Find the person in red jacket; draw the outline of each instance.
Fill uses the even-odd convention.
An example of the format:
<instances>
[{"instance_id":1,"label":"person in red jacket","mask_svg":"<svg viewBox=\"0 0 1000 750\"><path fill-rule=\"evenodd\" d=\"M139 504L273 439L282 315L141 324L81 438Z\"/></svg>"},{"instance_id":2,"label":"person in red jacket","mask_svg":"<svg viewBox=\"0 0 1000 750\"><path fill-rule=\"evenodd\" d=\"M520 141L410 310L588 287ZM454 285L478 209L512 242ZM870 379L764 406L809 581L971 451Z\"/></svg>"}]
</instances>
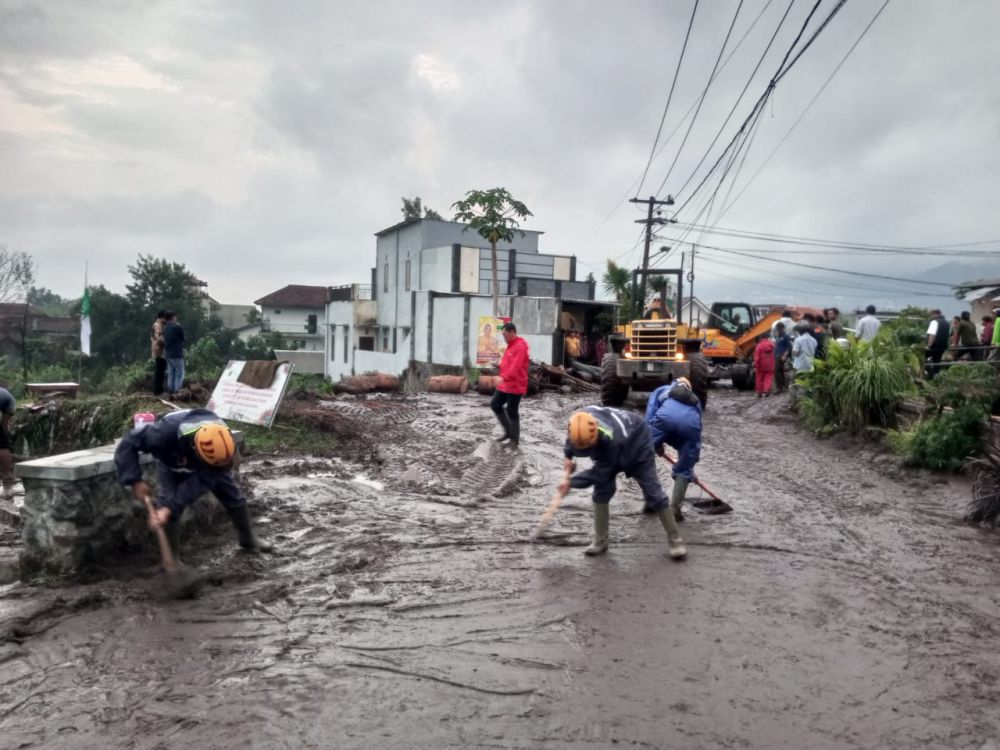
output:
<instances>
[{"instance_id":1,"label":"person in red jacket","mask_svg":"<svg viewBox=\"0 0 1000 750\"><path fill-rule=\"evenodd\" d=\"M526 394L528 383L529 347L526 341L517 335L517 330L513 323L508 322L503 326L502 333L507 346L499 364L500 382L491 400L491 406L504 432L498 442L509 440L511 445L516 447L519 443L520 432L519 405L522 396Z\"/></svg>"},{"instance_id":2,"label":"person in red jacket","mask_svg":"<svg viewBox=\"0 0 1000 750\"><path fill-rule=\"evenodd\" d=\"M775 369L775 350L774 343L768 334L764 334L759 337L754 353L755 384L758 398L770 395L772 388Z\"/></svg>"}]
</instances>

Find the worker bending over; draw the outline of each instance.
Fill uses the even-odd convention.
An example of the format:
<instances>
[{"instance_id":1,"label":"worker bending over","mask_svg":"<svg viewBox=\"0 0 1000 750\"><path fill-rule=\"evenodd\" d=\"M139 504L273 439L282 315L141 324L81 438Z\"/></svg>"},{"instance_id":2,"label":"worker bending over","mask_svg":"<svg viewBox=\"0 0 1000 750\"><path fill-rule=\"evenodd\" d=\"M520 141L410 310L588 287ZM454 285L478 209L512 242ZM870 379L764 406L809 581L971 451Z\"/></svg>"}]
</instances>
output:
<instances>
[{"instance_id":1,"label":"worker bending over","mask_svg":"<svg viewBox=\"0 0 1000 750\"><path fill-rule=\"evenodd\" d=\"M686 557L686 549L658 478L649 428L640 415L614 408L591 406L573 414L569 422L564 465L567 476L559 488L564 496L571 488L581 489L593 486L594 540L584 553L592 556L604 553L608 550L609 503L616 491L616 477L620 472L636 480L642 490L647 507L657 514L668 536L668 550L671 558L678 559ZM589 469L576 473L575 457L588 457L594 462Z\"/></svg>"},{"instance_id":2,"label":"worker bending over","mask_svg":"<svg viewBox=\"0 0 1000 750\"><path fill-rule=\"evenodd\" d=\"M186 508L206 492L212 492L224 507L237 532L240 547L255 552L269 552L273 547L257 538L253 532L245 498L233 477L231 469L237 454L234 438L228 427L214 412L204 409L174 411L154 423L143 425L128 432L118 445L115 455L115 465L120 484L131 488L135 497L140 500L151 495L150 487L143 481L139 453L149 453L155 457L159 490L149 524L163 527L175 556L179 554L179 535L181 518Z\"/></svg>"},{"instance_id":3,"label":"worker bending over","mask_svg":"<svg viewBox=\"0 0 1000 750\"><path fill-rule=\"evenodd\" d=\"M678 451L678 457L672 468L673 486L670 503L675 521L683 521L682 507L689 483L694 480L694 467L700 458L702 426L702 405L691 389L689 379L682 377L669 384L656 389L650 396L647 407L646 420L650 428L653 451L658 455L664 455L664 443Z\"/></svg>"}]
</instances>

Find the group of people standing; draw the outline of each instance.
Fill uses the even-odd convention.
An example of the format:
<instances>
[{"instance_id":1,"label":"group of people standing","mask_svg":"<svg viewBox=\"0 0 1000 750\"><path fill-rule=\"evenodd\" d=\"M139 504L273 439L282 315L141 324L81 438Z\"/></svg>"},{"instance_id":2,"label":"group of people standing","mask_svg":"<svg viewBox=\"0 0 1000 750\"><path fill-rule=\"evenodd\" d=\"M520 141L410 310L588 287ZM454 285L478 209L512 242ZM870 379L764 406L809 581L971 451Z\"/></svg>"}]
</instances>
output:
<instances>
[{"instance_id":1,"label":"group of people standing","mask_svg":"<svg viewBox=\"0 0 1000 750\"><path fill-rule=\"evenodd\" d=\"M787 391L795 374L812 370L815 358L825 358L830 339L842 339L846 333L837 308L826 308L820 316L806 313L796 322L791 310L783 310L781 318L772 325L771 332L759 336L754 352L755 389L759 398L767 397L773 392L778 393ZM871 337L877 332L879 323L874 317L874 307L869 307L870 313L876 325Z\"/></svg>"},{"instance_id":2,"label":"group of people standing","mask_svg":"<svg viewBox=\"0 0 1000 750\"><path fill-rule=\"evenodd\" d=\"M153 394L159 396L166 390L168 398L174 398L182 387L185 373L184 356L184 331L175 312L161 310L157 314L151 329L151 356L154 362Z\"/></svg>"}]
</instances>

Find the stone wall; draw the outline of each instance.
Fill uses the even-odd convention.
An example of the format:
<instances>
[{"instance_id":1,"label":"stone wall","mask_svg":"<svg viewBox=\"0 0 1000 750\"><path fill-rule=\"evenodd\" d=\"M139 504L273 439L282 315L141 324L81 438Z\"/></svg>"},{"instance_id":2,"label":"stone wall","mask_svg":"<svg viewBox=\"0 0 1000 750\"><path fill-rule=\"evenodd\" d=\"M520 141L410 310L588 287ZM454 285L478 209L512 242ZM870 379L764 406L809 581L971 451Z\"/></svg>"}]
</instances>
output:
<instances>
[{"instance_id":1,"label":"stone wall","mask_svg":"<svg viewBox=\"0 0 1000 750\"><path fill-rule=\"evenodd\" d=\"M114 444L20 463L15 466L15 474L21 478L25 492L21 521L22 549L20 559L20 579L28 581L43 575L74 579L87 575L97 566L112 562L122 555L147 550L158 556L156 540L148 528L146 508L117 482L113 464ZM182 523L186 526L205 527L223 515L221 504L210 495L205 495L184 513ZM143 479L155 489L157 484L155 464L151 456L142 457ZM242 436L234 430L238 445L242 445Z\"/></svg>"}]
</instances>

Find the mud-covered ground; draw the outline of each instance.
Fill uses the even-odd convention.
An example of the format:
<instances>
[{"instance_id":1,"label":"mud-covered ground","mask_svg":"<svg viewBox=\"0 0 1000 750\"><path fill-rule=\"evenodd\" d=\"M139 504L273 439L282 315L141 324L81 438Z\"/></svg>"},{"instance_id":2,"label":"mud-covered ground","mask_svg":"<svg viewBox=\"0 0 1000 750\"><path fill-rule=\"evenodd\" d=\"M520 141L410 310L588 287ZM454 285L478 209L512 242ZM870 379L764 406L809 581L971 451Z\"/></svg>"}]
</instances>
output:
<instances>
[{"instance_id":1,"label":"mud-covered ground","mask_svg":"<svg viewBox=\"0 0 1000 750\"><path fill-rule=\"evenodd\" d=\"M112 580L77 588L0 587L0 745L6 748L415 748L649 747L988 748L1000 746L1000 536L960 524L967 484L900 470L890 459L848 441L818 441L796 426L783 401L713 390L700 474L737 509L725 517L691 514L682 527L691 553L685 563L670 562L658 520L643 516L635 486L625 480L612 506L611 554L593 560L580 555L590 533L589 498L580 491L566 499L545 542L526 542L560 475L564 421L585 397L550 395L524 402L522 450L503 450L489 440L495 424L482 396L427 395L342 399L330 405L344 419L377 435L377 460L258 457L244 467L259 528L280 545L280 555L237 554L228 528L185 539L185 558L209 570L213 581L196 601L168 601L157 594L161 581L152 563L120 568ZM344 456L371 455L345 446Z\"/></svg>"}]
</instances>

